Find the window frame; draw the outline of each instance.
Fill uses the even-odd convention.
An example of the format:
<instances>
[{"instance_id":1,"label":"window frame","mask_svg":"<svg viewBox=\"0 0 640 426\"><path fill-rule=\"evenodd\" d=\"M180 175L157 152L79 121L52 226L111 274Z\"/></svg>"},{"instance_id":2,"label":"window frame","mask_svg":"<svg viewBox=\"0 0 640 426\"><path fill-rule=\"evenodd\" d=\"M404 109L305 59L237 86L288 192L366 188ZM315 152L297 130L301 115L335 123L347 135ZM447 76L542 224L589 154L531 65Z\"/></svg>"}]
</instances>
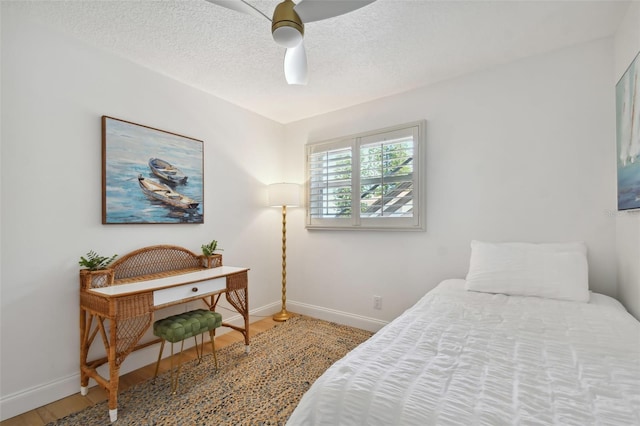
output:
<instances>
[{"instance_id":1,"label":"window frame","mask_svg":"<svg viewBox=\"0 0 640 426\"><path fill-rule=\"evenodd\" d=\"M311 230L375 230L398 231L426 231L426 121L422 120L328 140L308 143L305 147L305 193L306 219L305 228ZM385 142L384 136L402 135L404 132L408 137L410 133L413 137L412 184L412 191L413 205L412 215L408 217L361 217L361 176L360 163L362 146L378 141ZM322 218L312 217L311 192L311 155L351 148L351 217L345 218L326 217Z\"/></svg>"}]
</instances>

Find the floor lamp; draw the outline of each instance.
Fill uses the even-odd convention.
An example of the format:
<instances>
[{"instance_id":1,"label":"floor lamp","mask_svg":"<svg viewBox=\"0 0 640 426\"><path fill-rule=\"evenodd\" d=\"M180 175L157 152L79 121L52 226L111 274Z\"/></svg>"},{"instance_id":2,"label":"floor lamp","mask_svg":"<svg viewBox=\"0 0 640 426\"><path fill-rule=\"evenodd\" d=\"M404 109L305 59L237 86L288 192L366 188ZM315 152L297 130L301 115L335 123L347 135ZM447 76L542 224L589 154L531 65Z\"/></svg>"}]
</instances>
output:
<instances>
[{"instance_id":1,"label":"floor lamp","mask_svg":"<svg viewBox=\"0 0 640 426\"><path fill-rule=\"evenodd\" d=\"M286 212L287 206L293 207L300 205L300 185L292 183L276 183L268 186L268 202L270 206L282 208L282 306L281 311L273 316L274 321L285 321L292 316L286 309Z\"/></svg>"}]
</instances>

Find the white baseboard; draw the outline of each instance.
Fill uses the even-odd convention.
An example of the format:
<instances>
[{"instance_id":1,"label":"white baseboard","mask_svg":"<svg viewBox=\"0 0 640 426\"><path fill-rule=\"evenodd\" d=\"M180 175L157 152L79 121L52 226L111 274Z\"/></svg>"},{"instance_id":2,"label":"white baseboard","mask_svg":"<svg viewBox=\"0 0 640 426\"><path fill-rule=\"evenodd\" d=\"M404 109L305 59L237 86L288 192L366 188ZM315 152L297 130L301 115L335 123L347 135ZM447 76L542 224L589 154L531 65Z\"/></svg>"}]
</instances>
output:
<instances>
[{"instance_id":1,"label":"white baseboard","mask_svg":"<svg viewBox=\"0 0 640 426\"><path fill-rule=\"evenodd\" d=\"M80 373L62 377L50 382L28 388L0 398L0 422L79 392L80 388ZM375 332L384 326L387 322L372 318L294 301L287 301L288 310L299 314ZM159 349L159 345L153 345L130 354L121 368L120 374L122 375L156 362ZM282 303L278 301L250 311L250 321L254 322L263 317L267 317L279 312ZM225 321L234 325L243 326L243 318L239 313L229 317L225 317ZM217 336L233 330L224 327L218 330ZM104 376L109 377L105 365L98 369ZM190 340L184 344L186 348L194 344ZM96 386L95 382L91 379L89 386Z\"/></svg>"},{"instance_id":2,"label":"white baseboard","mask_svg":"<svg viewBox=\"0 0 640 426\"><path fill-rule=\"evenodd\" d=\"M327 321L331 321L340 324L358 328L373 332L376 332L388 323L388 322L373 318L358 315L346 312L322 307L294 301L287 301L287 307L289 311Z\"/></svg>"},{"instance_id":3,"label":"white baseboard","mask_svg":"<svg viewBox=\"0 0 640 426\"><path fill-rule=\"evenodd\" d=\"M2 421L50 403L57 400L80 391L80 377L78 373L73 375L64 377L57 380L22 390L18 392L5 396L0 399L0 420Z\"/></svg>"}]
</instances>

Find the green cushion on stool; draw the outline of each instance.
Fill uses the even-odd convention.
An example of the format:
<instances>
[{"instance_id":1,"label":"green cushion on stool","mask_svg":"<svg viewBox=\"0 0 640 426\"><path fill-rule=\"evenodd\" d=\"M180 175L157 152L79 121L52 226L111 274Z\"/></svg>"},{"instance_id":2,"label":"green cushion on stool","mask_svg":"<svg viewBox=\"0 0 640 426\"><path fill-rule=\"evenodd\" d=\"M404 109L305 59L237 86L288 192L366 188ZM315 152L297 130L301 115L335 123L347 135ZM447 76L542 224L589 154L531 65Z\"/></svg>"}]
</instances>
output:
<instances>
[{"instance_id":1,"label":"green cushion on stool","mask_svg":"<svg viewBox=\"0 0 640 426\"><path fill-rule=\"evenodd\" d=\"M220 326L222 322L222 316L218 313L203 309L199 309L171 316L154 322L153 333L157 336L169 342L174 343L198 335L216 328Z\"/></svg>"}]
</instances>

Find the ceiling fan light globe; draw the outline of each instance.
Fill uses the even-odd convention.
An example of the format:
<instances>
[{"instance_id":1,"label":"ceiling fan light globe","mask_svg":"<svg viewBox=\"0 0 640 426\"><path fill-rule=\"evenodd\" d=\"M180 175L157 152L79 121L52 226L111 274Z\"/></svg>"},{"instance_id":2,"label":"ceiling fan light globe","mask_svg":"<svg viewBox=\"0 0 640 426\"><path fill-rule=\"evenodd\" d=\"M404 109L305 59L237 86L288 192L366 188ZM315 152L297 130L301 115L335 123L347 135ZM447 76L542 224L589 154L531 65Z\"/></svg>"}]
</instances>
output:
<instances>
[{"instance_id":1,"label":"ceiling fan light globe","mask_svg":"<svg viewBox=\"0 0 640 426\"><path fill-rule=\"evenodd\" d=\"M304 41L294 48L288 48L285 53L284 64L284 71L286 80L289 85L306 85L308 81L308 71L306 53L304 45Z\"/></svg>"},{"instance_id":2,"label":"ceiling fan light globe","mask_svg":"<svg viewBox=\"0 0 640 426\"><path fill-rule=\"evenodd\" d=\"M302 41L303 37L301 33L295 28L290 26L281 26L273 30L272 35L275 42L281 46L287 48L292 48L298 46Z\"/></svg>"}]
</instances>

